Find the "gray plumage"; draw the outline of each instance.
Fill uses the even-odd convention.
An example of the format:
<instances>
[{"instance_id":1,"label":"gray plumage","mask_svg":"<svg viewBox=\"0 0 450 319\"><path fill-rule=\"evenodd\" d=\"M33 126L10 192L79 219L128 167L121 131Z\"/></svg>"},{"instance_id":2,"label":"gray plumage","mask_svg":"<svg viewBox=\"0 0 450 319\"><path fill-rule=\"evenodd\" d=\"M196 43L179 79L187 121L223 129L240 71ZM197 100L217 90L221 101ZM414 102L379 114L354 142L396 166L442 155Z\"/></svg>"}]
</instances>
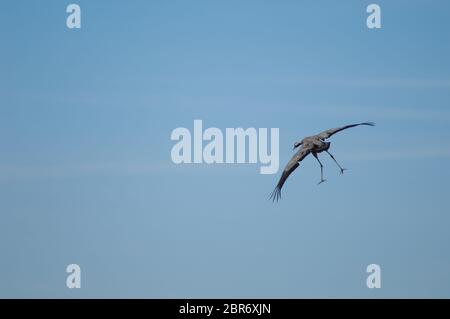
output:
<instances>
[{"instance_id":1,"label":"gray plumage","mask_svg":"<svg viewBox=\"0 0 450 319\"><path fill-rule=\"evenodd\" d=\"M323 177L323 166L319 159L317 154L323 152L327 152L340 169L342 175L345 169L341 167L332 154L327 151L330 147L330 142L324 142L333 135L343 130L361 125L374 126L375 124L371 122L362 122L364 123L353 124L326 130L316 135L306 137L294 144L294 149L300 146L302 146L286 165L280 178L274 190L271 194L269 198L278 201L281 197L281 190L285 182L291 173L299 166L301 161L308 155L311 153L319 163L321 170L321 179L319 183L320 184L326 180Z\"/></svg>"}]
</instances>

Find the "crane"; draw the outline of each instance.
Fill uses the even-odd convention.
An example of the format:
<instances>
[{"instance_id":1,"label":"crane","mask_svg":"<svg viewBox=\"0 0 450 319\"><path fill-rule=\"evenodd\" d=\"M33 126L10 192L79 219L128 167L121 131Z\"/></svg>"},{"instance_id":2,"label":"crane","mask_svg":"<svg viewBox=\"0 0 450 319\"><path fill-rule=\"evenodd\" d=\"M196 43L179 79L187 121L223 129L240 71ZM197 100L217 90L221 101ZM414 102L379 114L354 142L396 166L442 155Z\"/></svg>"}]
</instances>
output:
<instances>
[{"instance_id":1,"label":"crane","mask_svg":"<svg viewBox=\"0 0 450 319\"><path fill-rule=\"evenodd\" d=\"M346 169L341 167L333 155L328 151L332 143L324 141L333 135L343 130L361 125L372 126L376 124L372 122L364 122L362 123L352 124L326 130L316 135L306 137L294 143L293 150L301 146L302 146L293 156L285 167L281 176L275 188L269 198L273 201L281 199L281 190L285 182L291 173L299 166L301 161L310 154L314 156L320 165L321 175L321 179L318 184L322 184L325 180L323 177L323 166L318 156L319 153L325 152L330 156L340 169L342 175Z\"/></svg>"}]
</instances>

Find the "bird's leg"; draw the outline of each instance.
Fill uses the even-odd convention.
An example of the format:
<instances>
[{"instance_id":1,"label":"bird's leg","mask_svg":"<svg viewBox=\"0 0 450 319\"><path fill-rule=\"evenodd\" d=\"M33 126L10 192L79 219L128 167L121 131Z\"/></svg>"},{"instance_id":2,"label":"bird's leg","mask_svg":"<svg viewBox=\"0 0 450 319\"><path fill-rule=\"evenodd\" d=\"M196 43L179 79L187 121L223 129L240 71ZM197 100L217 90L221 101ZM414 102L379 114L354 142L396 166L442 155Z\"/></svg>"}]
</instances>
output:
<instances>
[{"instance_id":1,"label":"bird's leg","mask_svg":"<svg viewBox=\"0 0 450 319\"><path fill-rule=\"evenodd\" d=\"M316 158L319 163L321 170L321 179L319 183L317 184L320 184L326 180L323 177L323 166L318 157L316 153L312 153L315 158Z\"/></svg>"},{"instance_id":2,"label":"bird's leg","mask_svg":"<svg viewBox=\"0 0 450 319\"><path fill-rule=\"evenodd\" d=\"M347 168L342 168L338 162L336 160L332 154L327 151L326 151L338 166L340 168L341 172L342 175L343 173L346 169Z\"/></svg>"}]
</instances>

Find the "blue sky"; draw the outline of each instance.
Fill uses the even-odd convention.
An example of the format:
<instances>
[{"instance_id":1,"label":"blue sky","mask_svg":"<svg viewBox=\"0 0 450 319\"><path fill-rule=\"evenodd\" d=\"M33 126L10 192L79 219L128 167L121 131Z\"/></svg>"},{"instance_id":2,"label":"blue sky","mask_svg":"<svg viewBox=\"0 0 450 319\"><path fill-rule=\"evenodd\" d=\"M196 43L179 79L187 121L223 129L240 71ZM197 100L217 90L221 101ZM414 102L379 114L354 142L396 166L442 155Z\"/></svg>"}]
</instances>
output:
<instances>
[{"instance_id":1,"label":"blue sky","mask_svg":"<svg viewBox=\"0 0 450 319\"><path fill-rule=\"evenodd\" d=\"M448 196L450 145L450 45L449 40L450 3L446 1L376 1L382 9L382 30L368 30L365 23L369 1L75 1L82 9L82 29L70 30L65 26L67 1L2 1L0 17L0 214L0 297L136 297L140 298L233 297L297 298L302 297L450 297L450 218ZM171 131L178 127L192 128L194 119L202 119L205 127L276 127L280 129L280 166L290 160L293 141L331 127L368 120L377 122L376 128L359 127L333 136L331 151L348 170L342 177L331 159L322 155L327 182L317 186L320 170L313 157L307 158L286 183L280 203L266 201L280 175L259 175L259 164L227 165L174 165L171 160ZM366 265L377 262L382 268L382 289L371 290L366 287ZM82 289L68 290L65 285L67 264L78 263L82 270Z\"/></svg>"}]
</instances>

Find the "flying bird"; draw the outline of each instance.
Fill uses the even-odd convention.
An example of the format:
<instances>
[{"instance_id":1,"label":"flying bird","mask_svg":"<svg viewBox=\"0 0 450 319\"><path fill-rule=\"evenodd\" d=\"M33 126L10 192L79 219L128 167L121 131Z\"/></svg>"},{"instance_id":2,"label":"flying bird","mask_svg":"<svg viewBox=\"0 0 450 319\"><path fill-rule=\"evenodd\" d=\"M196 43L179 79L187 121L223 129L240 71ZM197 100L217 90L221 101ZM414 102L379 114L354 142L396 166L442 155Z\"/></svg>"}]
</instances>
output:
<instances>
[{"instance_id":1,"label":"flying bird","mask_svg":"<svg viewBox=\"0 0 450 319\"><path fill-rule=\"evenodd\" d=\"M301 140L294 143L294 149L301 147L286 165L280 178L275 188L269 198L273 201L281 199L281 190L285 182L289 176L300 164L303 159L310 154L314 156L320 165L321 175L321 179L318 184L320 184L326 180L323 177L323 166L318 157L319 152L327 152L339 168L342 175L346 169L341 167L332 154L328 150L330 147L331 142L324 142L333 135L343 130L361 125L373 126L376 124L372 122L362 122L364 123L352 124L327 130L315 135L306 137Z\"/></svg>"}]
</instances>

